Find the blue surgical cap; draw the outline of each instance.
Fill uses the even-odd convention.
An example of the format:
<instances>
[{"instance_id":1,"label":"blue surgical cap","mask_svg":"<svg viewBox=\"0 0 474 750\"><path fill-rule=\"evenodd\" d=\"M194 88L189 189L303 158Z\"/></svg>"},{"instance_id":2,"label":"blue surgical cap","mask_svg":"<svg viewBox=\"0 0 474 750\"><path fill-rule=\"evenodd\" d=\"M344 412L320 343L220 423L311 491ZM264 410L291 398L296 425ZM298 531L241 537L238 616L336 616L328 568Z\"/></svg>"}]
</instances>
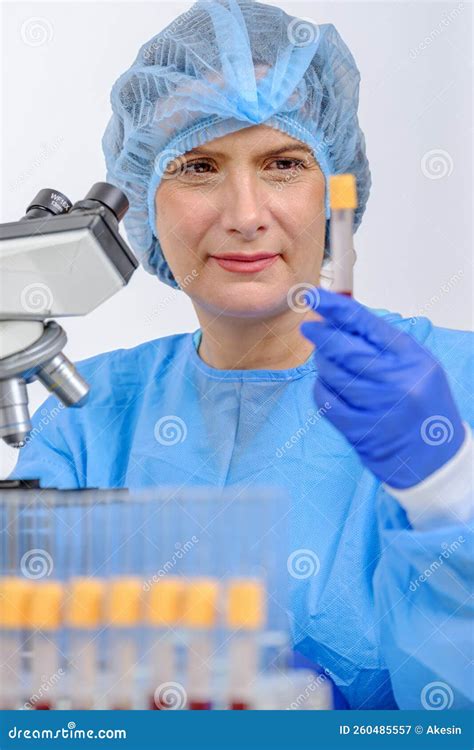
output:
<instances>
[{"instance_id":1,"label":"blue surgical cap","mask_svg":"<svg viewBox=\"0 0 474 750\"><path fill-rule=\"evenodd\" d=\"M329 206L327 180L329 174L353 172L357 181L358 203L354 219L354 230L359 226L366 204L371 182L363 135L357 117L360 74L349 50L332 24L319 25L308 19L290 16L278 7L249 0L200 0L142 46L132 66L116 80L111 92L112 115L101 141L107 167L107 180L124 191L131 205L124 221L128 240L146 270L174 288L180 288L163 255L156 229L155 194L168 164L197 146L243 128L261 123L277 129L310 146L326 180L326 258L328 253Z\"/></svg>"}]
</instances>

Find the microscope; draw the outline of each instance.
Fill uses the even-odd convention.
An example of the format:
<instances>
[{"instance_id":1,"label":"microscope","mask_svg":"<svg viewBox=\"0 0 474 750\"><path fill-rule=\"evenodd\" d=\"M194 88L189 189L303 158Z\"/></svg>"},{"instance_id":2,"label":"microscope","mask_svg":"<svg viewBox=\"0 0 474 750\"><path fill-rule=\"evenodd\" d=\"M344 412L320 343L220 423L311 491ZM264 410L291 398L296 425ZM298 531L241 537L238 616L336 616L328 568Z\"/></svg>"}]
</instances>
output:
<instances>
[{"instance_id":1,"label":"microscope","mask_svg":"<svg viewBox=\"0 0 474 750\"><path fill-rule=\"evenodd\" d=\"M53 318L85 315L97 307L127 284L139 263L119 233L119 223L130 206L123 192L109 183L99 182L93 185L84 199L73 204L64 194L52 189L41 189L20 220L0 225L0 438L13 447L22 448L32 428L28 406L27 384L37 379L66 406L81 407L87 398L89 386L63 352L67 339L65 331Z\"/></svg>"}]
</instances>

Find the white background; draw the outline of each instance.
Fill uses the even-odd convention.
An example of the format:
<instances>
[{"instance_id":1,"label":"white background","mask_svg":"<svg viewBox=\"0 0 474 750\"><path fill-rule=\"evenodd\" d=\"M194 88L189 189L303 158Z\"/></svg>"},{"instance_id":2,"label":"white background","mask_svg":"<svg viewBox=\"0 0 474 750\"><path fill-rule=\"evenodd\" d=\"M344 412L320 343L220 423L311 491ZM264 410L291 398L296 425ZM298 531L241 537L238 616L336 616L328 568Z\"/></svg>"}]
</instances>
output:
<instances>
[{"instance_id":1,"label":"white background","mask_svg":"<svg viewBox=\"0 0 474 750\"><path fill-rule=\"evenodd\" d=\"M358 299L369 306L393 310L407 316L424 314L439 326L471 330L473 289L472 254L472 5L467 2L310 2L275 0L289 14L335 25L352 52L361 71L360 122L365 134L373 181L372 191L363 223L356 236L355 292ZM11 221L22 216L29 201L43 186L58 189L74 201L83 197L94 182L106 179L100 141L110 115L109 94L113 82L133 62L140 46L190 6L192 2L155 2L3 2L2 54L1 126L2 153L0 221ZM66 353L74 361L108 350L131 347L148 340L197 328L197 320L188 297L163 284L139 268L128 287L85 318L64 321L69 340ZM0 476L6 476L15 464L16 452L2 445L0 449ZM34 411L48 394L37 383L30 388L30 403Z\"/></svg>"}]
</instances>

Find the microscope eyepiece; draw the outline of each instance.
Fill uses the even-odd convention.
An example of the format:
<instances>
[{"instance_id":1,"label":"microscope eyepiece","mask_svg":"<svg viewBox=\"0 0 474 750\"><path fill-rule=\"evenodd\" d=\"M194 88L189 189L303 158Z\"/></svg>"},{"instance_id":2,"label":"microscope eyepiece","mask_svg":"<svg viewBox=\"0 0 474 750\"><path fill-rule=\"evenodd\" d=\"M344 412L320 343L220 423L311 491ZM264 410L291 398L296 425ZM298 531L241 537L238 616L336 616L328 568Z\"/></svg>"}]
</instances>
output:
<instances>
[{"instance_id":1,"label":"microscope eyepiece","mask_svg":"<svg viewBox=\"0 0 474 750\"><path fill-rule=\"evenodd\" d=\"M118 188L106 182L98 182L93 185L86 196L85 200L95 200L102 203L112 210L119 222L129 209L129 201L123 192Z\"/></svg>"},{"instance_id":2,"label":"microscope eyepiece","mask_svg":"<svg viewBox=\"0 0 474 750\"><path fill-rule=\"evenodd\" d=\"M83 209L91 208L95 203L99 203L103 205L112 212L119 223L126 213L129 207L129 201L123 192L118 188L106 182L97 182L91 188L84 199L75 203L72 209L73 211Z\"/></svg>"},{"instance_id":3,"label":"microscope eyepiece","mask_svg":"<svg viewBox=\"0 0 474 750\"><path fill-rule=\"evenodd\" d=\"M45 218L49 215L54 216L60 215L68 212L72 206L72 202L62 193L53 189L46 188L39 191L35 197L30 203L26 210L26 214L22 219Z\"/></svg>"}]
</instances>

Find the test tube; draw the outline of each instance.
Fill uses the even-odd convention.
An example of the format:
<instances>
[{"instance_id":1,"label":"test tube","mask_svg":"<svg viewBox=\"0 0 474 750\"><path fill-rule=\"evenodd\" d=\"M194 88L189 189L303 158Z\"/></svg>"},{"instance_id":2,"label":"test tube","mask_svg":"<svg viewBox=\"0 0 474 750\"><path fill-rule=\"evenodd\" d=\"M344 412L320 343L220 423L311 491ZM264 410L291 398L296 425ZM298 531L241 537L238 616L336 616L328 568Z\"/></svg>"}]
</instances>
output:
<instances>
[{"instance_id":1,"label":"test tube","mask_svg":"<svg viewBox=\"0 0 474 750\"><path fill-rule=\"evenodd\" d=\"M334 270L333 291L349 296L353 295L353 267L354 263L353 232L354 211L357 207L356 179L353 174L330 175L329 184L331 214L330 219L330 252Z\"/></svg>"},{"instance_id":2,"label":"test tube","mask_svg":"<svg viewBox=\"0 0 474 750\"><path fill-rule=\"evenodd\" d=\"M33 583L27 619L27 624L31 632L31 674L29 702L35 710L53 709L56 696L55 688L58 678L60 666L60 652L58 646L58 636L62 621L63 588L60 582L49 582Z\"/></svg>"},{"instance_id":3,"label":"test tube","mask_svg":"<svg viewBox=\"0 0 474 750\"><path fill-rule=\"evenodd\" d=\"M105 588L105 583L99 579L78 577L70 580L65 620L66 624L69 628L69 688L70 708L80 710L91 710L95 705L98 675L97 630L102 621L102 611Z\"/></svg>"},{"instance_id":4,"label":"test tube","mask_svg":"<svg viewBox=\"0 0 474 750\"><path fill-rule=\"evenodd\" d=\"M139 640L137 631L141 618L142 581L138 578L132 577L121 577L111 581L108 596L107 616L109 628L109 674L111 682L108 698L110 708L117 710L132 710L134 701L134 679L138 658L138 644Z\"/></svg>"},{"instance_id":5,"label":"test tube","mask_svg":"<svg viewBox=\"0 0 474 750\"><path fill-rule=\"evenodd\" d=\"M188 582L185 592L183 614L183 624L188 628L187 655L187 689L188 707L192 710L208 710L212 708L211 687L213 648L212 628L215 627L217 610L218 584L216 580L209 578L195 578Z\"/></svg>"},{"instance_id":6,"label":"test tube","mask_svg":"<svg viewBox=\"0 0 474 750\"><path fill-rule=\"evenodd\" d=\"M9 576L0 580L0 709L7 710L12 710L20 707L23 689L22 678L22 665L23 630L26 626L28 601L31 594L31 583L19 578Z\"/></svg>"},{"instance_id":7,"label":"test tube","mask_svg":"<svg viewBox=\"0 0 474 750\"><path fill-rule=\"evenodd\" d=\"M183 606L183 597L185 585L183 580L175 576L162 579L153 584L148 595L146 619L151 629L151 635L152 639L149 696L148 700L149 708L153 710L161 710L176 707L167 702L167 697L172 695L171 691L167 691L163 688L167 683L176 681L177 669L175 630L180 624Z\"/></svg>"},{"instance_id":8,"label":"test tube","mask_svg":"<svg viewBox=\"0 0 474 750\"><path fill-rule=\"evenodd\" d=\"M229 584L227 592L227 600L226 617L228 629L232 631L229 644L229 709L234 710L245 710L253 708L252 693L252 687L260 667L258 637L265 621L265 591L261 581L249 579L234 579Z\"/></svg>"}]
</instances>

